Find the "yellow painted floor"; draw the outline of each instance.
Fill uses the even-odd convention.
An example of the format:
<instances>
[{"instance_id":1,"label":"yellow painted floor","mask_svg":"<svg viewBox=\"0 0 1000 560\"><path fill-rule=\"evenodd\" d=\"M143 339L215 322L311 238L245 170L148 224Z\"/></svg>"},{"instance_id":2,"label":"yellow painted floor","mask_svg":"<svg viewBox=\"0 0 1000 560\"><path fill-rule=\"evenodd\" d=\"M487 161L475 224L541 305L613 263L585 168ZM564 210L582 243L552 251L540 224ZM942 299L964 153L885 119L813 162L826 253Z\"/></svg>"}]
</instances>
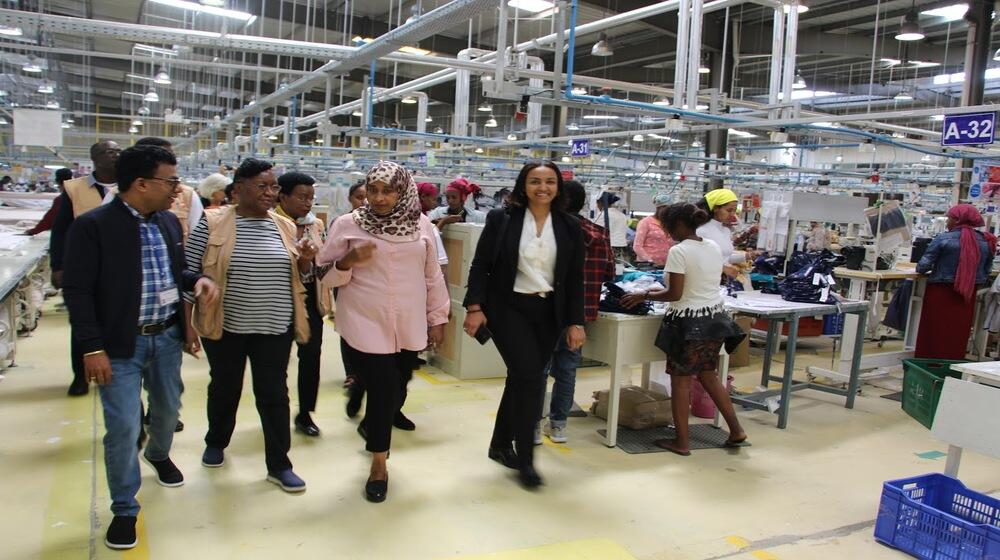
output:
<instances>
[{"instance_id":1,"label":"yellow painted floor","mask_svg":"<svg viewBox=\"0 0 1000 560\"><path fill-rule=\"evenodd\" d=\"M485 458L501 381L460 382L428 369L414 379L406 411L419 427L415 433L394 433L389 502L377 506L364 501L362 491L369 463L354 423L343 415L342 371L334 331L327 326L323 382L316 419L324 434L317 441L294 435L291 457L309 489L295 497L264 481L263 442L248 383L235 437L224 468L208 470L199 465L205 426L206 362L185 358L184 432L177 434L172 457L186 475L186 486L170 489L156 485L151 470L143 464L141 546L124 554L106 549L102 539L111 515L102 462L100 405L94 396L68 399L68 331L65 314L53 311L51 299L38 331L18 344L18 363L0 383L0 477L0 559L152 558L178 560L267 558L533 560L881 559L907 557L876 543L871 536L882 480L943 470L944 461L923 459L915 454L947 448L901 411L898 403L877 397L887 391L866 385L854 411L846 410L836 396L810 391L794 396L789 430L775 429L775 416L762 412L740 412L754 446L733 454L720 450L697 451L687 459L664 453L632 455L602 446L595 431L604 423L594 418L571 419L569 445L546 444L538 453L538 467L548 486L534 494L518 488L510 472ZM997 462L968 453L960 472L968 486L993 493L1000 487ZM588 368L580 371L576 399L587 408L593 391L607 387L606 369ZM829 347L803 348L798 363L830 364ZM754 387L757 370L753 365L737 374L737 386Z\"/></svg>"}]
</instances>

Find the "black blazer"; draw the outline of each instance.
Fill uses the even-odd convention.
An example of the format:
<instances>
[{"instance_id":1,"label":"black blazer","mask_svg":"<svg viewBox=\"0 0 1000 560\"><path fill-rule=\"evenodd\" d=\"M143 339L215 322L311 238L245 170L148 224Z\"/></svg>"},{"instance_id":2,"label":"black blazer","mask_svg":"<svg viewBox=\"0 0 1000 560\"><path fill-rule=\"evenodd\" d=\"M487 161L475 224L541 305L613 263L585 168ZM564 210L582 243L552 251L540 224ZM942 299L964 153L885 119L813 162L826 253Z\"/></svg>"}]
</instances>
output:
<instances>
[{"instance_id":1,"label":"black blazer","mask_svg":"<svg viewBox=\"0 0 1000 560\"><path fill-rule=\"evenodd\" d=\"M69 232L64 259L64 296L70 315L73 336L83 354L104 349L110 358L128 358L134 355L140 307L142 275L141 245L139 222L117 196L112 202L84 214L74 220ZM178 220L170 211L155 212L151 218L158 226L168 248L174 280L181 298L181 290L191 291L201 275L187 270L183 247L182 229Z\"/></svg>"},{"instance_id":2,"label":"black blazer","mask_svg":"<svg viewBox=\"0 0 1000 560\"><path fill-rule=\"evenodd\" d=\"M496 307L509 305L513 299L519 252L520 241L526 209L512 207L507 209L494 209L488 213L484 230L479 240L470 270L466 296L463 303L465 307L476 304L480 305L488 317ZM553 229L557 245L557 253L553 294L557 324L562 327L585 324L583 284L584 246L582 229L577 218L559 210L552 210Z\"/></svg>"}]
</instances>

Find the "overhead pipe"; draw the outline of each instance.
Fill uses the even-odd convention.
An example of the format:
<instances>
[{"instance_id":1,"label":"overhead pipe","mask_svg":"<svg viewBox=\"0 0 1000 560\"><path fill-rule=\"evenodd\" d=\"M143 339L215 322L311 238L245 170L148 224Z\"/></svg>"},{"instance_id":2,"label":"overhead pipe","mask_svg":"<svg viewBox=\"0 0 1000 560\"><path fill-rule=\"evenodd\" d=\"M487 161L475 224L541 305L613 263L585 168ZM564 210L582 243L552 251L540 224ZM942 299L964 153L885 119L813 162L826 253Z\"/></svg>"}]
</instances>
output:
<instances>
[{"instance_id":1,"label":"overhead pipe","mask_svg":"<svg viewBox=\"0 0 1000 560\"><path fill-rule=\"evenodd\" d=\"M688 65L686 93L688 108L693 111L697 109L698 93L700 84L701 42L703 22L703 0L691 0L691 9L689 29ZM678 64L684 59L678 58Z\"/></svg>"},{"instance_id":2,"label":"overhead pipe","mask_svg":"<svg viewBox=\"0 0 1000 560\"><path fill-rule=\"evenodd\" d=\"M686 75L688 67L683 61L688 60L688 48L690 44L690 29L691 23L690 6L691 0L680 0L678 12L678 29L676 47L673 103L676 108L681 109L685 103Z\"/></svg>"},{"instance_id":3,"label":"overhead pipe","mask_svg":"<svg viewBox=\"0 0 1000 560\"><path fill-rule=\"evenodd\" d=\"M791 4L787 14L786 14L784 51L783 56L782 93L783 93L782 100L785 103L791 103L792 99L793 86L796 73L797 39L798 31L798 12L797 7L798 3L797 0ZM786 116L791 116L794 108L790 107L785 110Z\"/></svg>"},{"instance_id":4,"label":"overhead pipe","mask_svg":"<svg viewBox=\"0 0 1000 560\"><path fill-rule=\"evenodd\" d=\"M771 65L769 77L769 96L768 101L771 106L776 106L779 102L779 93L781 90L781 75L784 46L784 27L785 19L782 7L778 6L774 11L771 58ZM772 117L777 117L777 112L774 111ZM785 102L791 101L786 98Z\"/></svg>"},{"instance_id":5,"label":"overhead pipe","mask_svg":"<svg viewBox=\"0 0 1000 560\"><path fill-rule=\"evenodd\" d=\"M342 73L377 60L386 56L406 45L412 44L424 38L447 30L457 21L473 17L494 4L494 0L454 0L425 14L413 21L389 31L340 60L333 60L323 65L312 73L258 100L254 108L244 108L223 119L224 123L239 121L257 108L264 108L281 102L310 89L329 74Z\"/></svg>"}]
</instances>

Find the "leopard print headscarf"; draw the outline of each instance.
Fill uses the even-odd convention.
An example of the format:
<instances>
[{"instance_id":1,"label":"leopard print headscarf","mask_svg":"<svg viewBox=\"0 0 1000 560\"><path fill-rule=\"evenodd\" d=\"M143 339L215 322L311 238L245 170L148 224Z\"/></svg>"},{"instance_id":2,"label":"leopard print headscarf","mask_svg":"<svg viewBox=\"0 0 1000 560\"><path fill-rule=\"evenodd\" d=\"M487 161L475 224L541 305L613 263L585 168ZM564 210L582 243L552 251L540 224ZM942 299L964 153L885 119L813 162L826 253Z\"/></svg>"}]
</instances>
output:
<instances>
[{"instance_id":1,"label":"leopard print headscarf","mask_svg":"<svg viewBox=\"0 0 1000 560\"><path fill-rule=\"evenodd\" d=\"M398 163L385 161L380 161L370 169L366 177L366 185L378 181L388 184L399 193L399 200L388 215L377 215L367 203L353 212L353 219L357 225L372 235L389 242L404 242L416 240L418 236L419 222L422 212L415 182L407 169Z\"/></svg>"}]
</instances>

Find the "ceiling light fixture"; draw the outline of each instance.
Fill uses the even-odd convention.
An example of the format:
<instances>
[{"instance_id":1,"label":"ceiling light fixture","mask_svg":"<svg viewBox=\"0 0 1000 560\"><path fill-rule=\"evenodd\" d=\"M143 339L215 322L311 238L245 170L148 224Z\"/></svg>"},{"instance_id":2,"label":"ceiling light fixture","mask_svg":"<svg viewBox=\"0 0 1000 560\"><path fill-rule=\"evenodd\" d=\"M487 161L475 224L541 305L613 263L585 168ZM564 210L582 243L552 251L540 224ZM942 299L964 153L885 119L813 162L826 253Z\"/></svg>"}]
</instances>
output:
<instances>
[{"instance_id":1,"label":"ceiling light fixture","mask_svg":"<svg viewBox=\"0 0 1000 560\"><path fill-rule=\"evenodd\" d=\"M914 100L914 95L906 88L902 88L893 98L894 101L899 102L908 102Z\"/></svg>"},{"instance_id":2,"label":"ceiling light fixture","mask_svg":"<svg viewBox=\"0 0 1000 560\"><path fill-rule=\"evenodd\" d=\"M483 148L479 147L478 147L473 151L478 154L483 154L484 152Z\"/></svg>"},{"instance_id":3,"label":"ceiling light fixture","mask_svg":"<svg viewBox=\"0 0 1000 560\"><path fill-rule=\"evenodd\" d=\"M993 60L996 61L1000 61L1000 49L997 49L994 54L993 56Z\"/></svg>"},{"instance_id":4,"label":"ceiling light fixture","mask_svg":"<svg viewBox=\"0 0 1000 560\"><path fill-rule=\"evenodd\" d=\"M613 56L614 52L608 40L607 34L602 32L599 36L599 41L593 45L591 53L593 56L604 57L608 57Z\"/></svg>"},{"instance_id":5,"label":"ceiling light fixture","mask_svg":"<svg viewBox=\"0 0 1000 560\"><path fill-rule=\"evenodd\" d=\"M806 5L805 0L799 0L796 6L797 10L797 13L801 14L807 12L809 9L808 5ZM783 12L788 15L791 11L792 5L786 3L783 7Z\"/></svg>"},{"instance_id":6,"label":"ceiling light fixture","mask_svg":"<svg viewBox=\"0 0 1000 560\"><path fill-rule=\"evenodd\" d=\"M149 0L153 3L207 14L239 20L245 22L246 26L256 22L257 16L250 13L226 9L214 6L207 5L181 0Z\"/></svg>"},{"instance_id":7,"label":"ceiling light fixture","mask_svg":"<svg viewBox=\"0 0 1000 560\"><path fill-rule=\"evenodd\" d=\"M46 94L50 94L54 92L54 87L51 82L43 81L37 88L38 93Z\"/></svg>"},{"instance_id":8,"label":"ceiling light fixture","mask_svg":"<svg viewBox=\"0 0 1000 560\"><path fill-rule=\"evenodd\" d=\"M792 87L797 90L802 89L807 89L807 84L803 77L798 73L796 73Z\"/></svg>"},{"instance_id":9,"label":"ceiling light fixture","mask_svg":"<svg viewBox=\"0 0 1000 560\"><path fill-rule=\"evenodd\" d=\"M65 122L72 124L76 122L75 121L71 116L66 118L65 117Z\"/></svg>"},{"instance_id":10,"label":"ceiling light fixture","mask_svg":"<svg viewBox=\"0 0 1000 560\"><path fill-rule=\"evenodd\" d=\"M571 162L571 158L568 156L563 156L562 155L561 160L563 163L567 163Z\"/></svg>"},{"instance_id":11,"label":"ceiling light fixture","mask_svg":"<svg viewBox=\"0 0 1000 560\"><path fill-rule=\"evenodd\" d=\"M46 103L46 107L50 109L58 109L60 108L60 104L55 100L51 100Z\"/></svg>"},{"instance_id":12,"label":"ceiling light fixture","mask_svg":"<svg viewBox=\"0 0 1000 560\"><path fill-rule=\"evenodd\" d=\"M168 85L172 83L170 76L167 71L165 67L161 67L154 77L153 82L160 85Z\"/></svg>"},{"instance_id":13,"label":"ceiling light fixture","mask_svg":"<svg viewBox=\"0 0 1000 560\"><path fill-rule=\"evenodd\" d=\"M579 126L575 123L569 123L565 128L569 131L575 131L579 130Z\"/></svg>"},{"instance_id":14,"label":"ceiling light fixture","mask_svg":"<svg viewBox=\"0 0 1000 560\"><path fill-rule=\"evenodd\" d=\"M444 129L441 127L436 127L434 131L435 134L444 134Z\"/></svg>"},{"instance_id":15,"label":"ceiling light fixture","mask_svg":"<svg viewBox=\"0 0 1000 560\"><path fill-rule=\"evenodd\" d=\"M509 7L533 13L537 13L552 9L555 5L553 3L547 0L511 0L507 3Z\"/></svg>"},{"instance_id":16,"label":"ceiling light fixture","mask_svg":"<svg viewBox=\"0 0 1000 560\"><path fill-rule=\"evenodd\" d=\"M156 103L160 101L160 99L155 89L151 87L143 97L143 101L150 103Z\"/></svg>"},{"instance_id":17,"label":"ceiling light fixture","mask_svg":"<svg viewBox=\"0 0 1000 560\"><path fill-rule=\"evenodd\" d=\"M632 140L635 142L644 142L645 140L644 136L640 134L637 134L633 136Z\"/></svg>"},{"instance_id":18,"label":"ceiling light fixture","mask_svg":"<svg viewBox=\"0 0 1000 560\"><path fill-rule=\"evenodd\" d=\"M417 99L415 97L407 95L408 96L404 96L401 100L401 103L406 104L415 104L417 103Z\"/></svg>"},{"instance_id":19,"label":"ceiling light fixture","mask_svg":"<svg viewBox=\"0 0 1000 560\"><path fill-rule=\"evenodd\" d=\"M793 142L784 142L780 145L783 147L788 148L792 148L797 146L797 144Z\"/></svg>"},{"instance_id":20,"label":"ceiling light fixture","mask_svg":"<svg viewBox=\"0 0 1000 560\"><path fill-rule=\"evenodd\" d=\"M653 102L654 105L663 106L670 106L672 101L668 98L664 97L658 99Z\"/></svg>"},{"instance_id":21,"label":"ceiling light fixture","mask_svg":"<svg viewBox=\"0 0 1000 560\"><path fill-rule=\"evenodd\" d=\"M709 67L708 67L703 63L702 62L699 66L698 71L699 74L707 74L711 73L711 71Z\"/></svg>"},{"instance_id":22,"label":"ceiling light fixture","mask_svg":"<svg viewBox=\"0 0 1000 560\"><path fill-rule=\"evenodd\" d=\"M943 23L944 23L962 20L969 7L967 3L959 3L952 5L927 10L923 10L919 13L924 16L939 17L944 18Z\"/></svg>"},{"instance_id":23,"label":"ceiling light fixture","mask_svg":"<svg viewBox=\"0 0 1000 560\"><path fill-rule=\"evenodd\" d=\"M142 126L143 126L143 121L137 118L138 119L134 119L131 123L132 126L137 126L135 127Z\"/></svg>"},{"instance_id":24,"label":"ceiling light fixture","mask_svg":"<svg viewBox=\"0 0 1000 560\"><path fill-rule=\"evenodd\" d=\"M149 115L150 111L150 110L147 106L143 104L137 110L137 114L144 116Z\"/></svg>"},{"instance_id":25,"label":"ceiling light fixture","mask_svg":"<svg viewBox=\"0 0 1000 560\"><path fill-rule=\"evenodd\" d=\"M5 125L9 124L5 117L1 116L0 116L0 125Z\"/></svg>"},{"instance_id":26,"label":"ceiling light fixture","mask_svg":"<svg viewBox=\"0 0 1000 560\"><path fill-rule=\"evenodd\" d=\"M0 35L4 36L15 37L19 37L23 35L23 31L20 27L4 25L0 25Z\"/></svg>"},{"instance_id":27,"label":"ceiling light fixture","mask_svg":"<svg viewBox=\"0 0 1000 560\"><path fill-rule=\"evenodd\" d=\"M924 39L925 36L919 24L919 16L915 9L911 8L911 10L904 16L904 20L899 30L894 38L899 41L918 41Z\"/></svg>"},{"instance_id":28,"label":"ceiling light fixture","mask_svg":"<svg viewBox=\"0 0 1000 560\"><path fill-rule=\"evenodd\" d=\"M507 137L507 140L510 141L515 141L519 138L514 133L510 133Z\"/></svg>"},{"instance_id":29,"label":"ceiling light fixture","mask_svg":"<svg viewBox=\"0 0 1000 560\"><path fill-rule=\"evenodd\" d=\"M138 128L134 126L131 126L128 130L129 133L131 134L135 134L139 132Z\"/></svg>"},{"instance_id":30,"label":"ceiling light fixture","mask_svg":"<svg viewBox=\"0 0 1000 560\"><path fill-rule=\"evenodd\" d=\"M584 115L582 118L588 120L616 120L620 118L618 115L607 115L593 114Z\"/></svg>"},{"instance_id":31,"label":"ceiling light fixture","mask_svg":"<svg viewBox=\"0 0 1000 560\"><path fill-rule=\"evenodd\" d=\"M279 137L276 135L274 134L272 134L268 136L268 140L271 141L277 141Z\"/></svg>"},{"instance_id":32,"label":"ceiling light fixture","mask_svg":"<svg viewBox=\"0 0 1000 560\"><path fill-rule=\"evenodd\" d=\"M425 117L425 122L433 122L433 117L428 115L428 116Z\"/></svg>"},{"instance_id":33,"label":"ceiling light fixture","mask_svg":"<svg viewBox=\"0 0 1000 560\"><path fill-rule=\"evenodd\" d=\"M696 140L691 143L692 148L693 147L701 147L702 145L703 144L699 141Z\"/></svg>"},{"instance_id":34,"label":"ceiling light fixture","mask_svg":"<svg viewBox=\"0 0 1000 560\"><path fill-rule=\"evenodd\" d=\"M42 68L37 62L34 56L29 56L26 62L22 67L22 71L29 73L42 73Z\"/></svg>"},{"instance_id":35,"label":"ceiling light fixture","mask_svg":"<svg viewBox=\"0 0 1000 560\"><path fill-rule=\"evenodd\" d=\"M421 15L420 10L420 4L414 4L411 8L411 15L404 21L404 25L412 23L419 19Z\"/></svg>"},{"instance_id":36,"label":"ceiling light fixture","mask_svg":"<svg viewBox=\"0 0 1000 560\"><path fill-rule=\"evenodd\" d=\"M484 112L492 112L493 109L491 104L484 102L477 107L477 111Z\"/></svg>"},{"instance_id":37,"label":"ceiling light fixture","mask_svg":"<svg viewBox=\"0 0 1000 560\"><path fill-rule=\"evenodd\" d=\"M572 88L571 93L574 95L586 95L589 93L587 89L583 87L579 86L577 86Z\"/></svg>"},{"instance_id":38,"label":"ceiling light fixture","mask_svg":"<svg viewBox=\"0 0 1000 560\"><path fill-rule=\"evenodd\" d=\"M361 110L359 109L355 109L351 114L352 117L363 117L363 114Z\"/></svg>"},{"instance_id":39,"label":"ceiling light fixture","mask_svg":"<svg viewBox=\"0 0 1000 560\"><path fill-rule=\"evenodd\" d=\"M489 128L494 128L498 127L498 125L497 121L494 117L490 117L484 125L484 127Z\"/></svg>"},{"instance_id":40,"label":"ceiling light fixture","mask_svg":"<svg viewBox=\"0 0 1000 560\"><path fill-rule=\"evenodd\" d=\"M843 159L843 155L839 154L835 157L836 162L842 162L844 158Z\"/></svg>"}]
</instances>

